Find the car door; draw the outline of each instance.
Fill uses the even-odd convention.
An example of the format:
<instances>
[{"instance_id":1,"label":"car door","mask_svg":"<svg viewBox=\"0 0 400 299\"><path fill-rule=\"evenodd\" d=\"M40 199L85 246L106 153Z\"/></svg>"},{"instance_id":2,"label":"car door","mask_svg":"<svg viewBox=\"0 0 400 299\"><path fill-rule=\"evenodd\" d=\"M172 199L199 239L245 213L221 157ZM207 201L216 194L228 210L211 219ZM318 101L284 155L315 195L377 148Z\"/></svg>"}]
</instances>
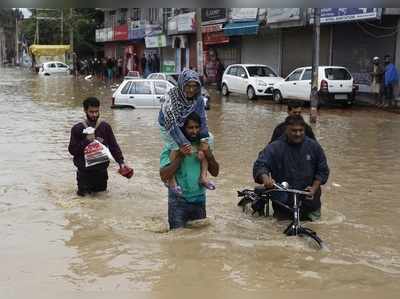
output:
<instances>
[{"instance_id":1,"label":"car door","mask_svg":"<svg viewBox=\"0 0 400 299\"><path fill-rule=\"evenodd\" d=\"M297 84L298 84L301 75L303 71L303 69L296 69L287 77L281 87L282 96L285 98L292 99L296 97Z\"/></svg>"},{"instance_id":2,"label":"car door","mask_svg":"<svg viewBox=\"0 0 400 299\"><path fill-rule=\"evenodd\" d=\"M132 81L126 81L120 90L115 98L115 105L128 105L133 107L133 102L130 101L130 96L129 92L132 84Z\"/></svg>"},{"instance_id":3,"label":"car door","mask_svg":"<svg viewBox=\"0 0 400 299\"><path fill-rule=\"evenodd\" d=\"M129 102L136 108L149 108L153 107L154 97L155 96L153 92L153 85L152 87L153 81L151 80L134 80L136 81L132 81L132 84L129 91Z\"/></svg>"},{"instance_id":4,"label":"car door","mask_svg":"<svg viewBox=\"0 0 400 299\"><path fill-rule=\"evenodd\" d=\"M300 100L309 101L310 99L311 89L311 85L312 69L310 68L305 68L305 69L297 85L297 92L296 92Z\"/></svg>"},{"instance_id":5,"label":"car door","mask_svg":"<svg viewBox=\"0 0 400 299\"><path fill-rule=\"evenodd\" d=\"M246 94L247 90L248 82L249 77L247 72L244 67L240 66L239 66L237 71L236 80L237 92L241 94Z\"/></svg>"},{"instance_id":6,"label":"car door","mask_svg":"<svg viewBox=\"0 0 400 299\"><path fill-rule=\"evenodd\" d=\"M55 63L48 63L46 69L46 73L53 74L57 73L57 67Z\"/></svg>"},{"instance_id":7,"label":"car door","mask_svg":"<svg viewBox=\"0 0 400 299\"><path fill-rule=\"evenodd\" d=\"M69 68L68 67L68 66L62 63L56 63L57 68L57 72L60 73L64 73L64 74L68 73Z\"/></svg>"},{"instance_id":8,"label":"car door","mask_svg":"<svg viewBox=\"0 0 400 299\"><path fill-rule=\"evenodd\" d=\"M236 76L238 67L236 66L231 66L225 74L223 79L225 80L229 91L233 92L237 92L236 81Z\"/></svg>"},{"instance_id":9,"label":"car door","mask_svg":"<svg viewBox=\"0 0 400 299\"><path fill-rule=\"evenodd\" d=\"M173 85L166 81L154 81L154 91L155 95L153 105L155 107L161 107L161 105L165 98L165 94L173 87Z\"/></svg>"}]
</instances>

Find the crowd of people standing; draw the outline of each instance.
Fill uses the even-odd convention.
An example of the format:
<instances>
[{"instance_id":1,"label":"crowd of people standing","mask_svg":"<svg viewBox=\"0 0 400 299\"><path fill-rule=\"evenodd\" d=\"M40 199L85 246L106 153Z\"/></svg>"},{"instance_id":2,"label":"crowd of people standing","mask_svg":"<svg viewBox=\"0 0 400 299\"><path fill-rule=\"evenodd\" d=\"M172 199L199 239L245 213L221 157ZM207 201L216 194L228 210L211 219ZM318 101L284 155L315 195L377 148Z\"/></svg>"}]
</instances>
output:
<instances>
[{"instance_id":1,"label":"crowd of people standing","mask_svg":"<svg viewBox=\"0 0 400 299\"><path fill-rule=\"evenodd\" d=\"M116 58L114 57L101 57L103 58L91 57L80 59L77 56L73 61L73 73L76 75L85 75L83 76L91 75L96 76L97 79L110 82L114 82L122 80L125 75L130 71L137 71L145 78L151 73L160 72L160 60L157 54L145 54L139 59L135 52L133 55L129 53L125 58L121 57Z\"/></svg>"}]
</instances>

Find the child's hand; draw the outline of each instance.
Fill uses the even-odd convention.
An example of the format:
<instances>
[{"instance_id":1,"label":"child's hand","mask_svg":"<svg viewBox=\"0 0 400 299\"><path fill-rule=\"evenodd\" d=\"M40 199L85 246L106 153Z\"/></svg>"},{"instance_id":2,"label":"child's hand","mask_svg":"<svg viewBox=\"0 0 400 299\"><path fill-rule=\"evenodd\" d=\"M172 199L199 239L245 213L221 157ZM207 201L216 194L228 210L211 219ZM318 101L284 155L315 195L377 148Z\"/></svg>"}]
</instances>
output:
<instances>
[{"instance_id":1,"label":"child's hand","mask_svg":"<svg viewBox=\"0 0 400 299\"><path fill-rule=\"evenodd\" d=\"M190 144L185 144L181 146L180 149L181 153L185 154L183 155L188 155L192 153L192 148Z\"/></svg>"}]
</instances>

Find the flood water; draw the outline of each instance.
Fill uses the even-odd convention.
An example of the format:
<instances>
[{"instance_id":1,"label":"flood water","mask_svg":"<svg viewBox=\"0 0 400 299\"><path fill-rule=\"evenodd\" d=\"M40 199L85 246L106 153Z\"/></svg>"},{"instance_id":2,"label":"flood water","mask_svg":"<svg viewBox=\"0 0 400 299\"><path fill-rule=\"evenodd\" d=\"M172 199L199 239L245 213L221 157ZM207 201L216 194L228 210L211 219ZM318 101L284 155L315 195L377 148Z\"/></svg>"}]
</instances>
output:
<instances>
[{"instance_id":1,"label":"flood water","mask_svg":"<svg viewBox=\"0 0 400 299\"><path fill-rule=\"evenodd\" d=\"M208 113L210 130L215 134L215 155L220 164L220 175L215 179L217 190L208 192L207 207L210 225L204 227L167 232L167 202L166 189L159 180L159 155L162 146L156 119L158 110L110 110L112 90L104 84L68 77L40 77L22 69L0 68L0 254L1 258L0 281L0 298L46 298L50 294L57 294L58 298L111 298L111 294L116 298L220 298L259 298L295 295L298 299L320 295L354 294L363 299L378 293L381 298L396 298L400 290L400 137L400 115L369 108L354 107L350 109L329 108L321 109L319 123L312 128L326 153L331 171L330 179L323 189L322 220L306 225L315 230L328 246L324 251L317 251L299 238L287 237L282 233L288 223L244 214L237 206L236 190L253 186L252 164L269 139L274 127L286 117L286 106L277 105L266 99L250 102L239 96L220 98L212 92L211 109ZM109 166L109 187L107 193L81 198L76 197L75 169L67 149L71 127L83 118L82 101L86 96L97 96L101 101L101 117L111 124L128 164L135 168L135 176L130 180L118 175L116 164Z\"/></svg>"}]
</instances>

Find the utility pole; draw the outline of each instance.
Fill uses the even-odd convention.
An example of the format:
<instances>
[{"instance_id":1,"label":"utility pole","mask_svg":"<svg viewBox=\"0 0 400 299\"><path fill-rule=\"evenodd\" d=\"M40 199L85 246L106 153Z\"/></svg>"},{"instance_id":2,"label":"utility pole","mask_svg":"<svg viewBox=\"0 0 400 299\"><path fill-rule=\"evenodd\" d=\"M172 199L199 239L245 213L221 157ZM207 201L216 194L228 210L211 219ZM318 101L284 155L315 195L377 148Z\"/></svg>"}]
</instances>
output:
<instances>
[{"instance_id":1,"label":"utility pole","mask_svg":"<svg viewBox=\"0 0 400 299\"><path fill-rule=\"evenodd\" d=\"M72 54L74 51L74 45L73 28L73 8L70 8L70 19L69 23L70 27L69 37L70 41L70 50Z\"/></svg>"},{"instance_id":2,"label":"utility pole","mask_svg":"<svg viewBox=\"0 0 400 299\"><path fill-rule=\"evenodd\" d=\"M320 41L320 8L314 8L314 12L313 35L313 42L312 65L312 78L311 82L310 105L310 122L313 123L317 122L318 104L319 99L318 96L318 71L319 63Z\"/></svg>"},{"instance_id":3,"label":"utility pole","mask_svg":"<svg viewBox=\"0 0 400 299\"><path fill-rule=\"evenodd\" d=\"M198 72L201 77L203 76L203 64L204 66L203 57L203 47L202 36L201 23L202 19L201 17L202 15L201 8L196 8L196 42L197 40L196 46L197 52L196 50L197 56L197 68Z\"/></svg>"},{"instance_id":4,"label":"utility pole","mask_svg":"<svg viewBox=\"0 0 400 299\"><path fill-rule=\"evenodd\" d=\"M61 40L60 44L63 45L64 43L63 28L63 18L64 20L63 12L63 8L61 8L61 18L60 16L61 20L61 27L60 25L61 29Z\"/></svg>"},{"instance_id":5,"label":"utility pole","mask_svg":"<svg viewBox=\"0 0 400 299\"><path fill-rule=\"evenodd\" d=\"M35 35L34 44L38 44L40 43L39 40L39 25L38 21L39 23L38 14L38 9L35 9L36 24L36 28Z\"/></svg>"},{"instance_id":6,"label":"utility pole","mask_svg":"<svg viewBox=\"0 0 400 299\"><path fill-rule=\"evenodd\" d=\"M18 65L19 63L19 41L18 37L19 33L18 32L18 27L19 13L18 7L15 11L16 15L15 26L15 48L16 54L15 61L15 65Z\"/></svg>"}]
</instances>

